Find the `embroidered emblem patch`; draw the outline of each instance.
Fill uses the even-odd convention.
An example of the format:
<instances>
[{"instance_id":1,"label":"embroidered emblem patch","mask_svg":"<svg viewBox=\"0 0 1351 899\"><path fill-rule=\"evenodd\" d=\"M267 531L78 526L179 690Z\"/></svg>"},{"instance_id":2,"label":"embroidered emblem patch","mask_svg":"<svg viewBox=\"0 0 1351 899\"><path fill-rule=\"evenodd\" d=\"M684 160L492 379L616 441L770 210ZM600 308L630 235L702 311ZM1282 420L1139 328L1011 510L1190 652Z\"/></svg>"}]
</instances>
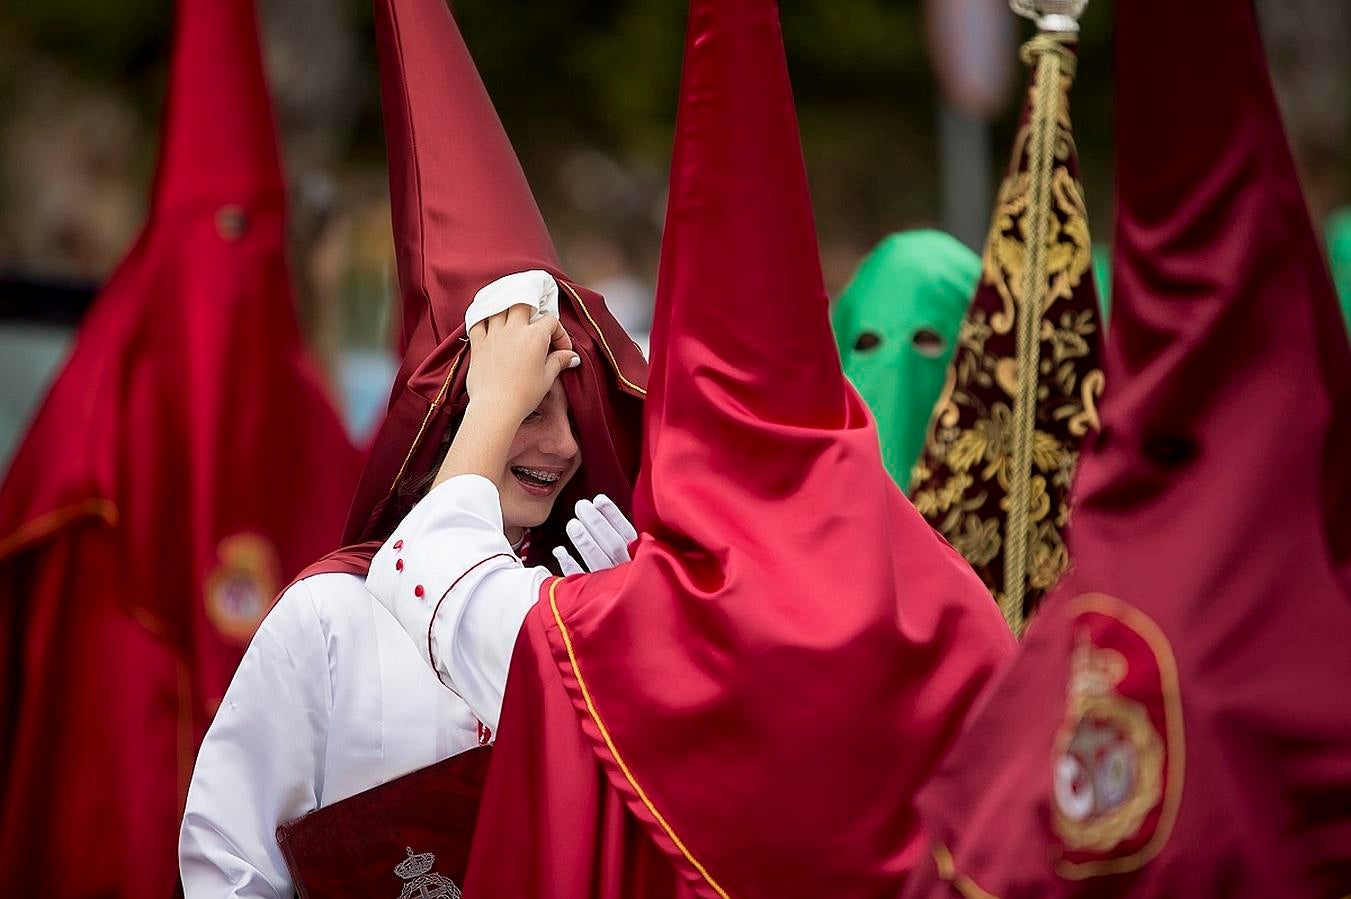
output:
<instances>
[{"instance_id":1,"label":"embroidered emblem patch","mask_svg":"<svg viewBox=\"0 0 1351 899\"><path fill-rule=\"evenodd\" d=\"M394 867L395 874L405 881L399 899L462 899L462 893L459 887L450 879L431 870L435 863L435 855L431 853L414 854L412 848L406 848L407 858Z\"/></svg>"},{"instance_id":2,"label":"embroidered emblem patch","mask_svg":"<svg viewBox=\"0 0 1351 899\"><path fill-rule=\"evenodd\" d=\"M231 642L246 645L274 602L281 585L280 561L272 543L260 535L252 533L238 533L225 538L217 545L218 563L207 577L204 586L205 607L208 618L220 634Z\"/></svg>"},{"instance_id":3,"label":"embroidered emblem patch","mask_svg":"<svg viewBox=\"0 0 1351 899\"><path fill-rule=\"evenodd\" d=\"M1051 770L1051 823L1061 851L1056 870L1064 877L1075 879L1136 869L1150 860L1162 846L1171 831L1181 793L1184 770L1183 722L1176 666L1168 641L1155 623L1134 607L1106 595L1087 595L1070 602L1072 644L1067 686L1065 719L1057 735Z\"/></svg>"}]
</instances>

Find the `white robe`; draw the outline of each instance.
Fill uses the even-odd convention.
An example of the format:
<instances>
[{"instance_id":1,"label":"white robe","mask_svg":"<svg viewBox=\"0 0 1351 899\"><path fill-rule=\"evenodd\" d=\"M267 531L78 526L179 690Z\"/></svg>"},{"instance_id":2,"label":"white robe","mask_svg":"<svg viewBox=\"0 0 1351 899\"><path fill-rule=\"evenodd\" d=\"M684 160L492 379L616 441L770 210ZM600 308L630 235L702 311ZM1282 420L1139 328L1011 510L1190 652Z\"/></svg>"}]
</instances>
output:
<instances>
[{"instance_id":1,"label":"white robe","mask_svg":"<svg viewBox=\"0 0 1351 899\"><path fill-rule=\"evenodd\" d=\"M496 728L512 650L521 625L549 571L524 567L503 535L497 488L482 477L461 476L440 485L419 503L375 556L367 579L345 574L316 574L287 589L253 639L199 751L180 836L180 867L187 897L291 897L294 890L274 835L279 824L479 745L479 723Z\"/></svg>"}]
</instances>

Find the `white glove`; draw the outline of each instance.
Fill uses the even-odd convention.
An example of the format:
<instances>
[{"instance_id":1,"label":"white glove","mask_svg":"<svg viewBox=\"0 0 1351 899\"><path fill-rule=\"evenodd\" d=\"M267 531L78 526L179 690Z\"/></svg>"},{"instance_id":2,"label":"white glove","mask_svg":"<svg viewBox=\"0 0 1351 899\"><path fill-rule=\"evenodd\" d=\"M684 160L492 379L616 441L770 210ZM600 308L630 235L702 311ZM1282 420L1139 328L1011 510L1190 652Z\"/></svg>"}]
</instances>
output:
<instances>
[{"instance_id":1,"label":"white glove","mask_svg":"<svg viewBox=\"0 0 1351 899\"><path fill-rule=\"evenodd\" d=\"M554 548L553 553L564 576L607 569L631 561L627 545L638 537L636 530L611 499L600 493L594 501L580 500L575 507L576 517L567 523L565 531L585 564L585 568L562 546Z\"/></svg>"},{"instance_id":2,"label":"white glove","mask_svg":"<svg viewBox=\"0 0 1351 899\"><path fill-rule=\"evenodd\" d=\"M559 290L556 280L549 274L541 270L531 270L507 275L498 279L479 290L465 313L466 334L477 324L518 304L532 307L531 322L544 315L559 316Z\"/></svg>"}]
</instances>

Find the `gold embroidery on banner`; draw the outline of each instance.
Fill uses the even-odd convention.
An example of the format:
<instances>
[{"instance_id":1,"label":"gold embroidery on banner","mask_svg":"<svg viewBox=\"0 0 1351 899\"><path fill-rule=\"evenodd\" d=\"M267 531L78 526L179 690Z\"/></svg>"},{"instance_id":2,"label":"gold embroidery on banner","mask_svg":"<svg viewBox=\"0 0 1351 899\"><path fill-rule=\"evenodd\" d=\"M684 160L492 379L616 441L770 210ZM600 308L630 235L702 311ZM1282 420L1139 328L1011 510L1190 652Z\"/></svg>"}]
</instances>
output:
<instances>
[{"instance_id":1,"label":"gold embroidery on banner","mask_svg":"<svg viewBox=\"0 0 1351 899\"><path fill-rule=\"evenodd\" d=\"M1162 797L1162 809L1151 839L1136 852L1123 858L1074 863L1062 859L1056 863L1056 871L1063 878L1076 880L1137 870L1155 857L1170 837L1180 806L1185 776L1185 735L1179 676L1176 661L1167 637L1153 620L1135 607L1106 594L1090 594L1077 598L1066 606L1065 615L1073 617L1086 612L1093 612L1116 620L1141 637L1149 647L1157 663L1164 714L1166 749L1166 783Z\"/></svg>"},{"instance_id":2,"label":"gold embroidery on banner","mask_svg":"<svg viewBox=\"0 0 1351 899\"><path fill-rule=\"evenodd\" d=\"M1090 430L1097 431L1101 428L1096 402L1102 395L1105 384L1105 377L1101 370L1093 370L1081 381L1081 396L1082 410L1070 416L1069 425L1071 433L1078 437Z\"/></svg>"},{"instance_id":3,"label":"gold embroidery on banner","mask_svg":"<svg viewBox=\"0 0 1351 899\"><path fill-rule=\"evenodd\" d=\"M729 894L714 880L709 872L693 855L649 798L623 759L598 712L582 674L571 639L556 600L556 589L563 579L554 577L549 587L550 609L563 641L571 669L589 715L596 726L610 754L637 797L682 855L695 869L709 886L723 899L730 899Z\"/></svg>"},{"instance_id":4,"label":"gold embroidery on banner","mask_svg":"<svg viewBox=\"0 0 1351 899\"><path fill-rule=\"evenodd\" d=\"M1015 138L1014 167L1001 185L986 242L982 278L985 301L973 304L961 326L957 350L936 409L922 458L911 473L911 498L917 508L977 569L1017 631L1022 623L1022 603L1008 593L1008 575L1021 571L1024 588L1037 594L1054 585L1070 564L1062 533L1068 518L1067 492L1078 460L1077 439L1100 427L1097 405L1105 380L1092 355L1100 336L1097 310L1079 300L1078 292L1091 271L1091 247L1083 191L1071 169L1074 153L1068 98L1074 61L1065 47L1038 47L1038 51L1056 57L1060 73L1033 83L1033 102L1044 101L1041 84L1050 86L1055 127L1048 141L1032 147L1030 121ZM1027 298L1034 232L1034 177L1026 170L1033 150L1050 153L1049 179L1042 184L1050 215L1040 222L1047 237L1044 253L1039 310ZM1020 397L1020 354L1035 367L1035 380ZM1023 320L1031 330L1020 342L1014 333ZM1016 409L1025 414L1021 429Z\"/></svg>"}]
</instances>

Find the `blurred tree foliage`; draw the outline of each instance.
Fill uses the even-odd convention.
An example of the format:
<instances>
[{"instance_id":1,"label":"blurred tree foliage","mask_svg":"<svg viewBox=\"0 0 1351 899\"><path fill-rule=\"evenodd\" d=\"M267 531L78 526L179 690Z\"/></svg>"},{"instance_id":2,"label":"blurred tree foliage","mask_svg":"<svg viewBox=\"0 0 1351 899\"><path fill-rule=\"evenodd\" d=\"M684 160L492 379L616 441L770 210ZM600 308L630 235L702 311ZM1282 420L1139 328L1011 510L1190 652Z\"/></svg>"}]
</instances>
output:
<instances>
[{"instance_id":1,"label":"blurred tree foliage","mask_svg":"<svg viewBox=\"0 0 1351 899\"><path fill-rule=\"evenodd\" d=\"M919 0L786 0L780 6L823 243L860 251L894 228L936 223L938 162L935 129L938 99L927 53ZM687 5L681 0L461 0L454 5L462 27L508 128L547 206L553 186L540 177L559 145L596 145L629 161L665 170L669 154ZM1082 152L1087 157L1090 198L1107 200L1110 136L1108 4L1097 0L1085 23L1084 60L1074 98ZM995 165L1002 167L1015 123L1016 101L998 123L993 136Z\"/></svg>"},{"instance_id":2,"label":"blurred tree foliage","mask_svg":"<svg viewBox=\"0 0 1351 899\"><path fill-rule=\"evenodd\" d=\"M683 0L453 0L457 18L556 234L598 227L622 242L631 267L650 275L655 255L676 100L686 4ZM861 255L874 240L897 228L936 223L938 172L937 91L928 60L920 0L782 0L782 16L827 266L837 285L843 261L832 266L830 255ZM0 55L36 57L127 94L142 119L147 157L152 157L172 18L172 0L7 0L0 14ZM291 73L328 65L356 70L322 83L343 86L343 116L330 124L334 145L325 164L343 170L377 171L384 162L369 0L314 0L307 15L332 15L351 38L353 53L325 54L293 36L268 48L274 71L280 58ZM1073 109L1094 231L1105 239L1110 218L1110 0L1092 0L1084 22L1080 69L1073 95ZM578 202L579 157L623 174L628 186L590 204ZM1020 91L992 129L991 150L997 179L1010 147ZM291 0L260 0L269 33L305 34L303 29L272 27ZM0 66L0 100L24 89L21 67ZM311 132L325 123L309 121Z\"/></svg>"},{"instance_id":3,"label":"blurred tree foliage","mask_svg":"<svg viewBox=\"0 0 1351 899\"><path fill-rule=\"evenodd\" d=\"M0 27L36 52L61 60L77 74L92 78L124 82L147 109L158 104L172 15L172 4L161 0L8 0L0 17ZM7 77L18 77L21 73L7 66Z\"/></svg>"},{"instance_id":4,"label":"blurred tree foliage","mask_svg":"<svg viewBox=\"0 0 1351 899\"><path fill-rule=\"evenodd\" d=\"M560 188L551 168L560 148L594 147L619 160L664 171L669 150L684 29L685 2L673 0L457 0L455 11L493 97L546 205L553 205ZM782 16L821 224L849 242L867 242L887 229L932 219L937 205L934 130L937 98L926 54L921 9L917 0L784 0ZM160 101L171 16L169 0L9 0L0 27L45 56L59 59L89 78L125 85L152 127ZM1106 2L1092 3L1086 30L1085 64L1076 93L1076 113L1090 174L1107 146L1105 37ZM351 144L343 148L343 158L357 164L377 162L382 154L377 91L371 89L353 97L360 107ZM366 79L373 85L375 76L369 4L364 0L332 0L332 14L346 18L357 34ZM1002 162L1008 122L997 135L994 156Z\"/></svg>"}]
</instances>

